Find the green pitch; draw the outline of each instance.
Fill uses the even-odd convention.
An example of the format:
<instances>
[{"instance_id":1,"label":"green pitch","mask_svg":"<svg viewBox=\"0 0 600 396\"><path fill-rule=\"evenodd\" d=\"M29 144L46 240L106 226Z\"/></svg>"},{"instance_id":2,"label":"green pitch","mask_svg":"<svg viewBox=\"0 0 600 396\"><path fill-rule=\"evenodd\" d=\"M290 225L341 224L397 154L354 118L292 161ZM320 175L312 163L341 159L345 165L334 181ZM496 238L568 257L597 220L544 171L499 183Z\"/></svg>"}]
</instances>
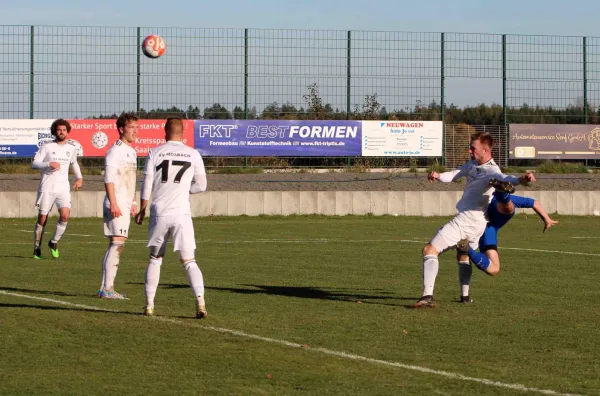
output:
<instances>
[{"instance_id":1,"label":"green pitch","mask_svg":"<svg viewBox=\"0 0 600 396\"><path fill-rule=\"evenodd\" d=\"M538 217L519 215L500 232L501 276L492 279L475 268L471 287L472 305L460 305L455 252L442 255L436 289L437 308L424 310L408 309L421 295L421 247L448 218L362 217L218 218L196 219L197 260L205 278L208 319L196 321L194 301L185 273L169 245L156 298L155 318L143 317L146 226L132 226L116 280L116 290L129 295L130 300L103 300L95 297L101 278L101 263L106 247L100 219L72 219L60 244L60 259L52 259L46 244L53 231L55 217L49 220L43 243L43 260L32 259L33 219L0 219L0 395L128 394L227 395L317 395L423 395L540 394L543 389L559 393L600 394L600 342L598 336L598 302L600 298L600 226L597 218L556 216L561 223L544 234Z\"/></svg>"}]
</instances>

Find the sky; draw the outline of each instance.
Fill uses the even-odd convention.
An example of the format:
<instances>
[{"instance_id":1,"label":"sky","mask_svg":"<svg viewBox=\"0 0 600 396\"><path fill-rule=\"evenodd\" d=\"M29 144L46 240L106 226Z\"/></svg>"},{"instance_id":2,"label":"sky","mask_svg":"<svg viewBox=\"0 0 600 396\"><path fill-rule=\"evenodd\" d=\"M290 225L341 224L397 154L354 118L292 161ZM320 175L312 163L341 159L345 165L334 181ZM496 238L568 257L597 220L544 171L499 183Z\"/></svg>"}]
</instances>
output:
<instances>
[{"instance_id":1,"label":"sky","mask_svg":"<svg viewBox=\"0 0 600 396\"><path fill-rule=\"evenodd\" d=\"M508 105L513 106L523 103L560 106L577 103L582 97L581 36L589 36L588 99L593 106L600 104L600 32L597 21L600 10L600 1L580 0L576 6L555 0L452 1L330 0L279 1L267 0L188 1L160 2L155 0L53 1L30 0L12 1L0 0L0 25L143 27L143 33L173 34L173 28L338 30L340 34L322 34L327 40L303 40L301 34L276 32L251 41L250 105L264 106L273 101L302 105L302 95L319 74L325 102L344 109L346 102L345 31L474 33L572 36L566 39L509 37ZM135 43L124 33L114 41L116 50L107 57L113 65L102 64L102 45L89 47L90 37L65 37L64 29L57 33L63 41L71 43L71 50L42 44L56 39L39 29L36 38L36 108L50 118L67 109L83 114L93 111L111 112L135 102ZM156 61L142 60L142 107L146 109L174 105L186 108L189 103L201 108L218 101L230 109L243 102L243 38L219 39L169 37L166 56ZM377 93L388 111L434 100L439 104L439 35L367 35L353 34L352 107L360 103L367 94ZM466 36L448 34L446 52L445 102L461 106L502 102L501 49L499 36ZM0 83L13 83L0 88L0 94L12 94L14 108L5 111L5 117L29 112L29 80L28 43L28 29L18 39L10 28L0 26L0 44L11 44L0 56ZM59 90L63 97L74 99L59 105L46 91ZM307 42L318 49L311 53L301 48ZM309 63L308 68L296 63L298 57ZM274 49L283 42L289 51ZM285 42L267 37L287 37ZM20 75L18 81L7 69Z\"/></svg>"},{"instance_id":2,"label":"sky","mask_svg":"<svg viewBox=\"0 0 600 396\"><path fill-rule=\"evenodd\" d=\"M555 0L523 0L479 1L469 0L447 1L431 0L421 1L375 0L305 0L301 1L257 0L197 1L183 0L175 1L172 7L169 2L153 0L108 0L91 2L80 0L52 0L53 6L47 0L29 0L13 1L1 0L0 24L99 26L203 27L212 28L255 28L300 29L450 32L599 36L597 19L600 9L600 2L592 0L581 0L571 3Z\"/></svg>"}]
</instances>

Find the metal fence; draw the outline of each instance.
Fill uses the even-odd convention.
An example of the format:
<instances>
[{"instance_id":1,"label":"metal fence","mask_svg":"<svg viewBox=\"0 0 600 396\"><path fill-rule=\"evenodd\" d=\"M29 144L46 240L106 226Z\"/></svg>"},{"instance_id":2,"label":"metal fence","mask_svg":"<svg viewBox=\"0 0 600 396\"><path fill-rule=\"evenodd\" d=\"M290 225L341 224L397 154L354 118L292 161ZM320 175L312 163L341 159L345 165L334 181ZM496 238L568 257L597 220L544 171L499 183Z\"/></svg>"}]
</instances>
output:
<instances>
[{"instance_id":1,"label":"metal fence","mask_svg":"<svg viewBox=\"0 0 600 396\"><path fill-rule=\"evenodd\" d=\"M505 136L508 123L598 123L600 98L600 38L451 33L172 28L28 26L0 26L0 92L2 99L0 118L78 118L107 117L126 111L135 111L147 118L178 114L191 118L310 118L314 103L310 101L309 87L314 87L329 119L359 118L443 120L447 126L463 123L481 126L499 125L499 137ZM160 34L167 43L167 54L158 60L147 59L140 51L140 43L147 34ZM453 147L453 139L447 138L444 159L463 147Z\"/></svg>"}]
</instances>

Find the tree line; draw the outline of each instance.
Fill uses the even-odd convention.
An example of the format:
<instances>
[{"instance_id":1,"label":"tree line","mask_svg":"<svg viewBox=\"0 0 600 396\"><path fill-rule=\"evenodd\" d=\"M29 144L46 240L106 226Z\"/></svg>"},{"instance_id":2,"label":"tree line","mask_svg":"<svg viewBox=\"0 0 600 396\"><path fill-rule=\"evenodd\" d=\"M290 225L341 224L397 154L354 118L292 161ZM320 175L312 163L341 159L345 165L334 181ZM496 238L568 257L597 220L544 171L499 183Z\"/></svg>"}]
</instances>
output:
<instances>
[{"instance_id":1,"label":"tree line","mask_svg":"<svg viewBox=\"0 0 600 396\"><path fill-rule=\"evenodd\" d=\"M334 108L330 103L323 103L317 84L307 86L308 91L302 98L304 105L299 107L291 103L270 103L259 113L254 106L246 112L239 104L230 110L219 102L203 109L190 105L185 109L174 106L167 108L158 108L149 110L141 109L138 113L139 117L145 119L159 119L171 116L178 116L188 119L248 119L281 120L407 120L438 121L442 119L442 106L434 101L428 104L423 104L419 100L413 106L400 109L389 110L380 104L377 94L366 95L362 104L355 106L349 117L345 109ZM570 105L564 108L558 108L550 106L531 106L525 103L519 106L507 107L506 114L506 123L573 124L586 124L586 116L583 105ZM499 104L467 106L459 107L453 104L444 105L444 119L447 124L490 125L504 125L504 115L503 106ZM587 124L600 124L600 106L597 110L588 105ZM92 116L89 118L116 118L118 114L106 114L98 116Z\"/></svg>"}]
</instances>

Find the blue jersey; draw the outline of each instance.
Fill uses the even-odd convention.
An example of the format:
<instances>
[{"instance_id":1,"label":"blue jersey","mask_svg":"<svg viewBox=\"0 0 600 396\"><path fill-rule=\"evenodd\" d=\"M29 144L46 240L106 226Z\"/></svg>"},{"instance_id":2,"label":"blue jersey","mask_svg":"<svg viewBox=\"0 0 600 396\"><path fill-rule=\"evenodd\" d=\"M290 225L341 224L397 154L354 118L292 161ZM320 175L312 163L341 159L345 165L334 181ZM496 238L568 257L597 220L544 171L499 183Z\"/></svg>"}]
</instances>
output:
<instances>
[{"instance_id":1,"label":"blue jersey","mask_svg":"<svg viewBox=\"0 0 600 396\"><path fill-rule=\"evenodd\" d=\"M497 208L498 201L494 195L487 209L488 223L484 232L479 242L479 248L481 252L488 250L496 250L498 242L497 235L499 230L514 216L515 212L507 215L499 212ZM510 197L516 209L517 208L533 208L535 199L512 195Z\"/></svg>"}]
</instances>

